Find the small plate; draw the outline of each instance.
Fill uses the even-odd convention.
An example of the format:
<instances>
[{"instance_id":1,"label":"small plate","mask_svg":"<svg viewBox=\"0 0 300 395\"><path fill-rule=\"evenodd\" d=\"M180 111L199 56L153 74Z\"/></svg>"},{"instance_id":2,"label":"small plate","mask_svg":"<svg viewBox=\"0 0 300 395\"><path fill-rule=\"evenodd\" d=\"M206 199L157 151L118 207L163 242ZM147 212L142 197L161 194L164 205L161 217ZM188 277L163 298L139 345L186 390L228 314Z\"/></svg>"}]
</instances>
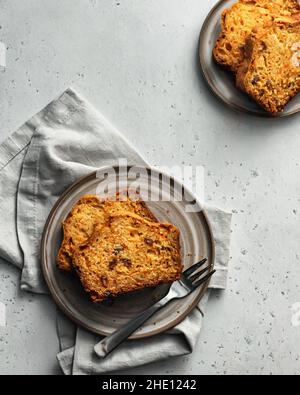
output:
<instances>
[{"instance_id":1,"label":"small plate","mask_svg":"<svg viewBox=\"0 0 300 395\"><path fill-rule=\"evenodd\" d=\"M213 58L212 53L215 44L221 30L221 15L224 10L231 7L238 0L220 0L215 6L208 15L203 25L200 35L199 50L200 60L200 64L203 75L213 93L230 108L250 114L263 117L270 117L274 118L274 115L269 114L256 104L249 96L238 89L235 85L235 79L232 73L217 65ZM293 115L300 111L300 95L296 95L288 104L283 111L275 117L285 117Z\"/></svg>"},{"instance_id":2,"label":"small plate","mask_svg":"<svg viewBox=\"0 0 300 395\"><path fill-rule=\"evenodd\" d=\"M50 214L44 230L41 248L42 266L46 282L55 301L65 314L77 324L97 334L104 335L110 334L130 319L150 306L153 293L158 289L150 289L118 297L109 303L93 304L89 299L76 276L61 272L56 266L56 258L62 239L62 223L75 203L84 195L97 193L101 196L100 190L103 185L115 185L117 179L120 190L128 188L132 182L136 182L136 169L134 174L130 173L130 169L126 167L119 167L115 168L103 168L78 181L66 191L56 204ZM160 198L147 204L159 221L172 223L180 229L181 235L182 260L186 269L204 257L208 257L208 265L214 265L214 243L209 222L203 210L195 212L186 212L187 202L196 201L190 193L179 183L170 177L153 169L145 168L140 168L138 181L143 190L149 191L152 195ZM141 327L131 338L145 338L163 332L175 326L183 320L199 302L209 284L205 284L187 298L173 302L158 313ZM182 189L185 194L184 200L180 201L176 199L164 199L164 191L171 191L173 197ZM159 182L149 183L150 173ZM146 201L145 196L141 193L142 198Z\"/></svg>"}]
</instances>

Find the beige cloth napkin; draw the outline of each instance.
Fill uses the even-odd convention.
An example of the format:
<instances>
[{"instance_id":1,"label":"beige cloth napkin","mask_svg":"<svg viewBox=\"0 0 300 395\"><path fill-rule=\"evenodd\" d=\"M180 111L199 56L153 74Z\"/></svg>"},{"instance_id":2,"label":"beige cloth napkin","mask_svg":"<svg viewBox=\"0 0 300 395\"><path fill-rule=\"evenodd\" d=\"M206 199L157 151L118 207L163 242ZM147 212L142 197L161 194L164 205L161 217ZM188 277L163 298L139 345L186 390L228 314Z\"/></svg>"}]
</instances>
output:
<instances>
[{"instance_id":1,"label":"beige cloth napkin","mask_svg":"<svg viewBox=\"0 0 300 395\"><path fill-rule=\"evenodd\" d=\"M116 165L119 158L127 158L128 164L145 165L145 161L124 137L100 114L88 103L72 90L68 89L56 100L52 102L8 138L0 147L0 216L2 220L0 226L0 257L22 269L21 286L23 290L39 293L48 293L41 271L40 258L40 241L44 225L51 208L67 187L83 176L103 166ZM65 317L58 313L58 332L61 348L58 360L65 374L96 374L133 367L173 356L183 355L192 352L200 333L205 307L209 294L207 293L197 308L179 325L169 332L144 340L128 341L103 361L94 353L94 346L99 342L100 337L76 327ZM216 246L216 259L215 266L217 271L211 283L210 288L225 289L229 256L231 214L215 208L207 207L206 210L212 225Z\"/></svg>"}]
</instances>

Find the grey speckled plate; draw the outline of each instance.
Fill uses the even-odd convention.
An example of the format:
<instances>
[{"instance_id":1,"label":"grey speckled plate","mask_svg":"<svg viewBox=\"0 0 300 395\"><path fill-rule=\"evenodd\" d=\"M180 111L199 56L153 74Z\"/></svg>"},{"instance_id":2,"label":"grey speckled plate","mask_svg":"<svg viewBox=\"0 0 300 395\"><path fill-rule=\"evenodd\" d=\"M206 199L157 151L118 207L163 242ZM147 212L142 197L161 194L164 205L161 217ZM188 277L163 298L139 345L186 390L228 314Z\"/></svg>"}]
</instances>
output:
<instances>
[{"instance_id":1,"label":"grey speckled plate","mask_svg":"<svg viewBox=\"0 0 300 395\"><path fill-rule=\"evenodd\" d=\"M270 117L274 118L274 116L269 114L260 107L246 94L236 88L233 74L221 67L215 63L212 54L213 48L221 30L221 15L224 10L231 7L237 0L220 0L211 11L204 22L200 35L199 50L200 60L200 64L203 75L213 93L222 101L231 108L236 110L263 117ZM293 115L300 111L300 95L295 96L283 111L275 117L285 117Z\"/></svg>"},{"instance_id":2,"label":"grey speckled plate","mask_svg":"<svg viewBox=\"0 0 300 395\"><path fill-rule=\"evenodd\" d=\"M115 178L107 168L104 168L80 180L67 190L57 203L50 214L44 230L41 249L44 275L54 300L66 315L76 323L97 334L108 335L131 318L148 307L154 290L150 289L122 296L109 303L93 304L88 298L76 276L60 272L57 268L55 263L57 254L62 238L62 229L61 224L68 214L73 206L83 195L96 193L100 195L99 188L104 182L115 185ZM208 265L214 265L214 243L209 223L204 211L186 213L186 204L194 198L186 189L185 201L157 201L146 203L159 220L175 224L181 231L182 258L186 269L204 257L208 258ZM173 327L183 320L193 308L197 305L207 288L207 284L186 298L170 304L158 313L134 334L131 338L141 338L154 335ZM161 191L164 198L164 191L171 190L175 197L183 187L165 174L160 181L151 186L151 193ZM120 189L126 189L126 184L136 180L136 175L129 174L127 167L122 168L116 168ZM141 169L139 182L143 184L145 190L149 190L149 173L160 175L156 170ZM143 192L141 196L145 199Z\"/></svg>"}]
</instances>

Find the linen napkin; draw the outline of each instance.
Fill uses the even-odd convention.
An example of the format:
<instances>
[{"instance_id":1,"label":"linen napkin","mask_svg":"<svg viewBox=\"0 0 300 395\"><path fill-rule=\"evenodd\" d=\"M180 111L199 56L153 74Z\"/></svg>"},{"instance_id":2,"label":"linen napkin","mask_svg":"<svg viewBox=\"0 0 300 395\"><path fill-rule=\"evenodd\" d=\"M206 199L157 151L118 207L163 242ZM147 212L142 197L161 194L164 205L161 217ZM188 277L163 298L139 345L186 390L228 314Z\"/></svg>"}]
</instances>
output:
<instances>
[{"instance_id":1,"label":"linen napkin","mask_svg":"<svg viewBox=\"0 0 300 395\"><path fill-rule=\"evenodd\" d=\"M68 88L57 100L52 102L8 138L0 147L0 216L2 220L0 226L0 257L22 269L21 286L23 290L39 293L48 293L41 271L40 258L40 244L43 227L51 209L63 192L78 179L103 166L112 166L117 164L119 158L126 158L129 165L146 165L145 161L124 137L99 113L73 90ZM94 349L101 338L81 328L77 328L64 316L58 311L58 334L61 350L57 358L64 374L91 375L124 369L175 356L184 355L192 352L200 333L205 307L209 295L209 291L198 306L181 324L166 333L148 339L128 341L106 359L99 358ZM216 244L216 256L215 267L217 271L210 284L210 288L225 289L229 256L231 214L215 208L205 207L211 223Z\"/></svg>"}]
</instances>

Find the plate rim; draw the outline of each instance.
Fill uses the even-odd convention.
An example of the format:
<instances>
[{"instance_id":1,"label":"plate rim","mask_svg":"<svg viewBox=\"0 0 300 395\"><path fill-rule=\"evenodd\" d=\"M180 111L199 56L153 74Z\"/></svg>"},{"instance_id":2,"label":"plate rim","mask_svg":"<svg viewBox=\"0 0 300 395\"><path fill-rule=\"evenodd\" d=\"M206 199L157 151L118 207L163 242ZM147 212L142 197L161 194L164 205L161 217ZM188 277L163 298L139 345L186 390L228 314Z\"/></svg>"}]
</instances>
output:
<instances>
[{"instance_id":1,"label":"plate rim","mask_svg":"<svg viewBox=\"0 0 300 395\"><path fill-rule=\"evenodd\" d=\"M206 17L201 28L199 39L198 50L200 62L200 69L206 83L210 90L215 96L218 100L233 110L240 113L244 113L252 116L256 116L260 118L271 119L277 119L286 118L294 116L300 112L300 103L298 109L287 113L285 112L281 112L275 115L271 114L266 111L252 110L246 108L238 105L227 100L220 90L216 89L212 83L210 78L206 70L203 50L202 39L206 32L211 18L218 10L222 5L229 0L219 0L212 8Z\"/></svg>"},{"instance_id":2,"label":"plate rim","mask_svg":"<svg viewBox=\"0 0 300 395\"><path fill-rule=\"evenodd\" d=\"M60 206L70 195L77 187L90 180L96 177L98 172L113 168L118 170L120 166L104 166L90 173L85 176L81 177L70 186L65 191L56 202L52 208L48 216L44 226L40 247L40 251L42 271L45 281L50 292L51 296L58 307L69 319L77 325L95 334L102 336L108 336L108 333L100 329L96 329L74 316L67 306L57 294L55 289L51 281L51 277L48 273L46 254L46 240L48 235L49 229ZM163 333L173 328L182 322L200 302L207 290L210 282L207 282L193 302L184 312L162 327L151 330L147 333L135 334L131 335L128 339L139 339L151 337L158 334ZM204 208L200 211L204 218L206 226L208 230L211 255L211 265L214 269L215 261L215 241L213 235L211 224ZM164 172L159 170L160 173L169 177L171 181L175 181L178 183L198 201L198 200L191 191L175 178ZM149 166L146 166L142 168L148 170L146 171L158 170ZM127 166L128 170L134 166Z\"/></svg>"}]
</instances>

